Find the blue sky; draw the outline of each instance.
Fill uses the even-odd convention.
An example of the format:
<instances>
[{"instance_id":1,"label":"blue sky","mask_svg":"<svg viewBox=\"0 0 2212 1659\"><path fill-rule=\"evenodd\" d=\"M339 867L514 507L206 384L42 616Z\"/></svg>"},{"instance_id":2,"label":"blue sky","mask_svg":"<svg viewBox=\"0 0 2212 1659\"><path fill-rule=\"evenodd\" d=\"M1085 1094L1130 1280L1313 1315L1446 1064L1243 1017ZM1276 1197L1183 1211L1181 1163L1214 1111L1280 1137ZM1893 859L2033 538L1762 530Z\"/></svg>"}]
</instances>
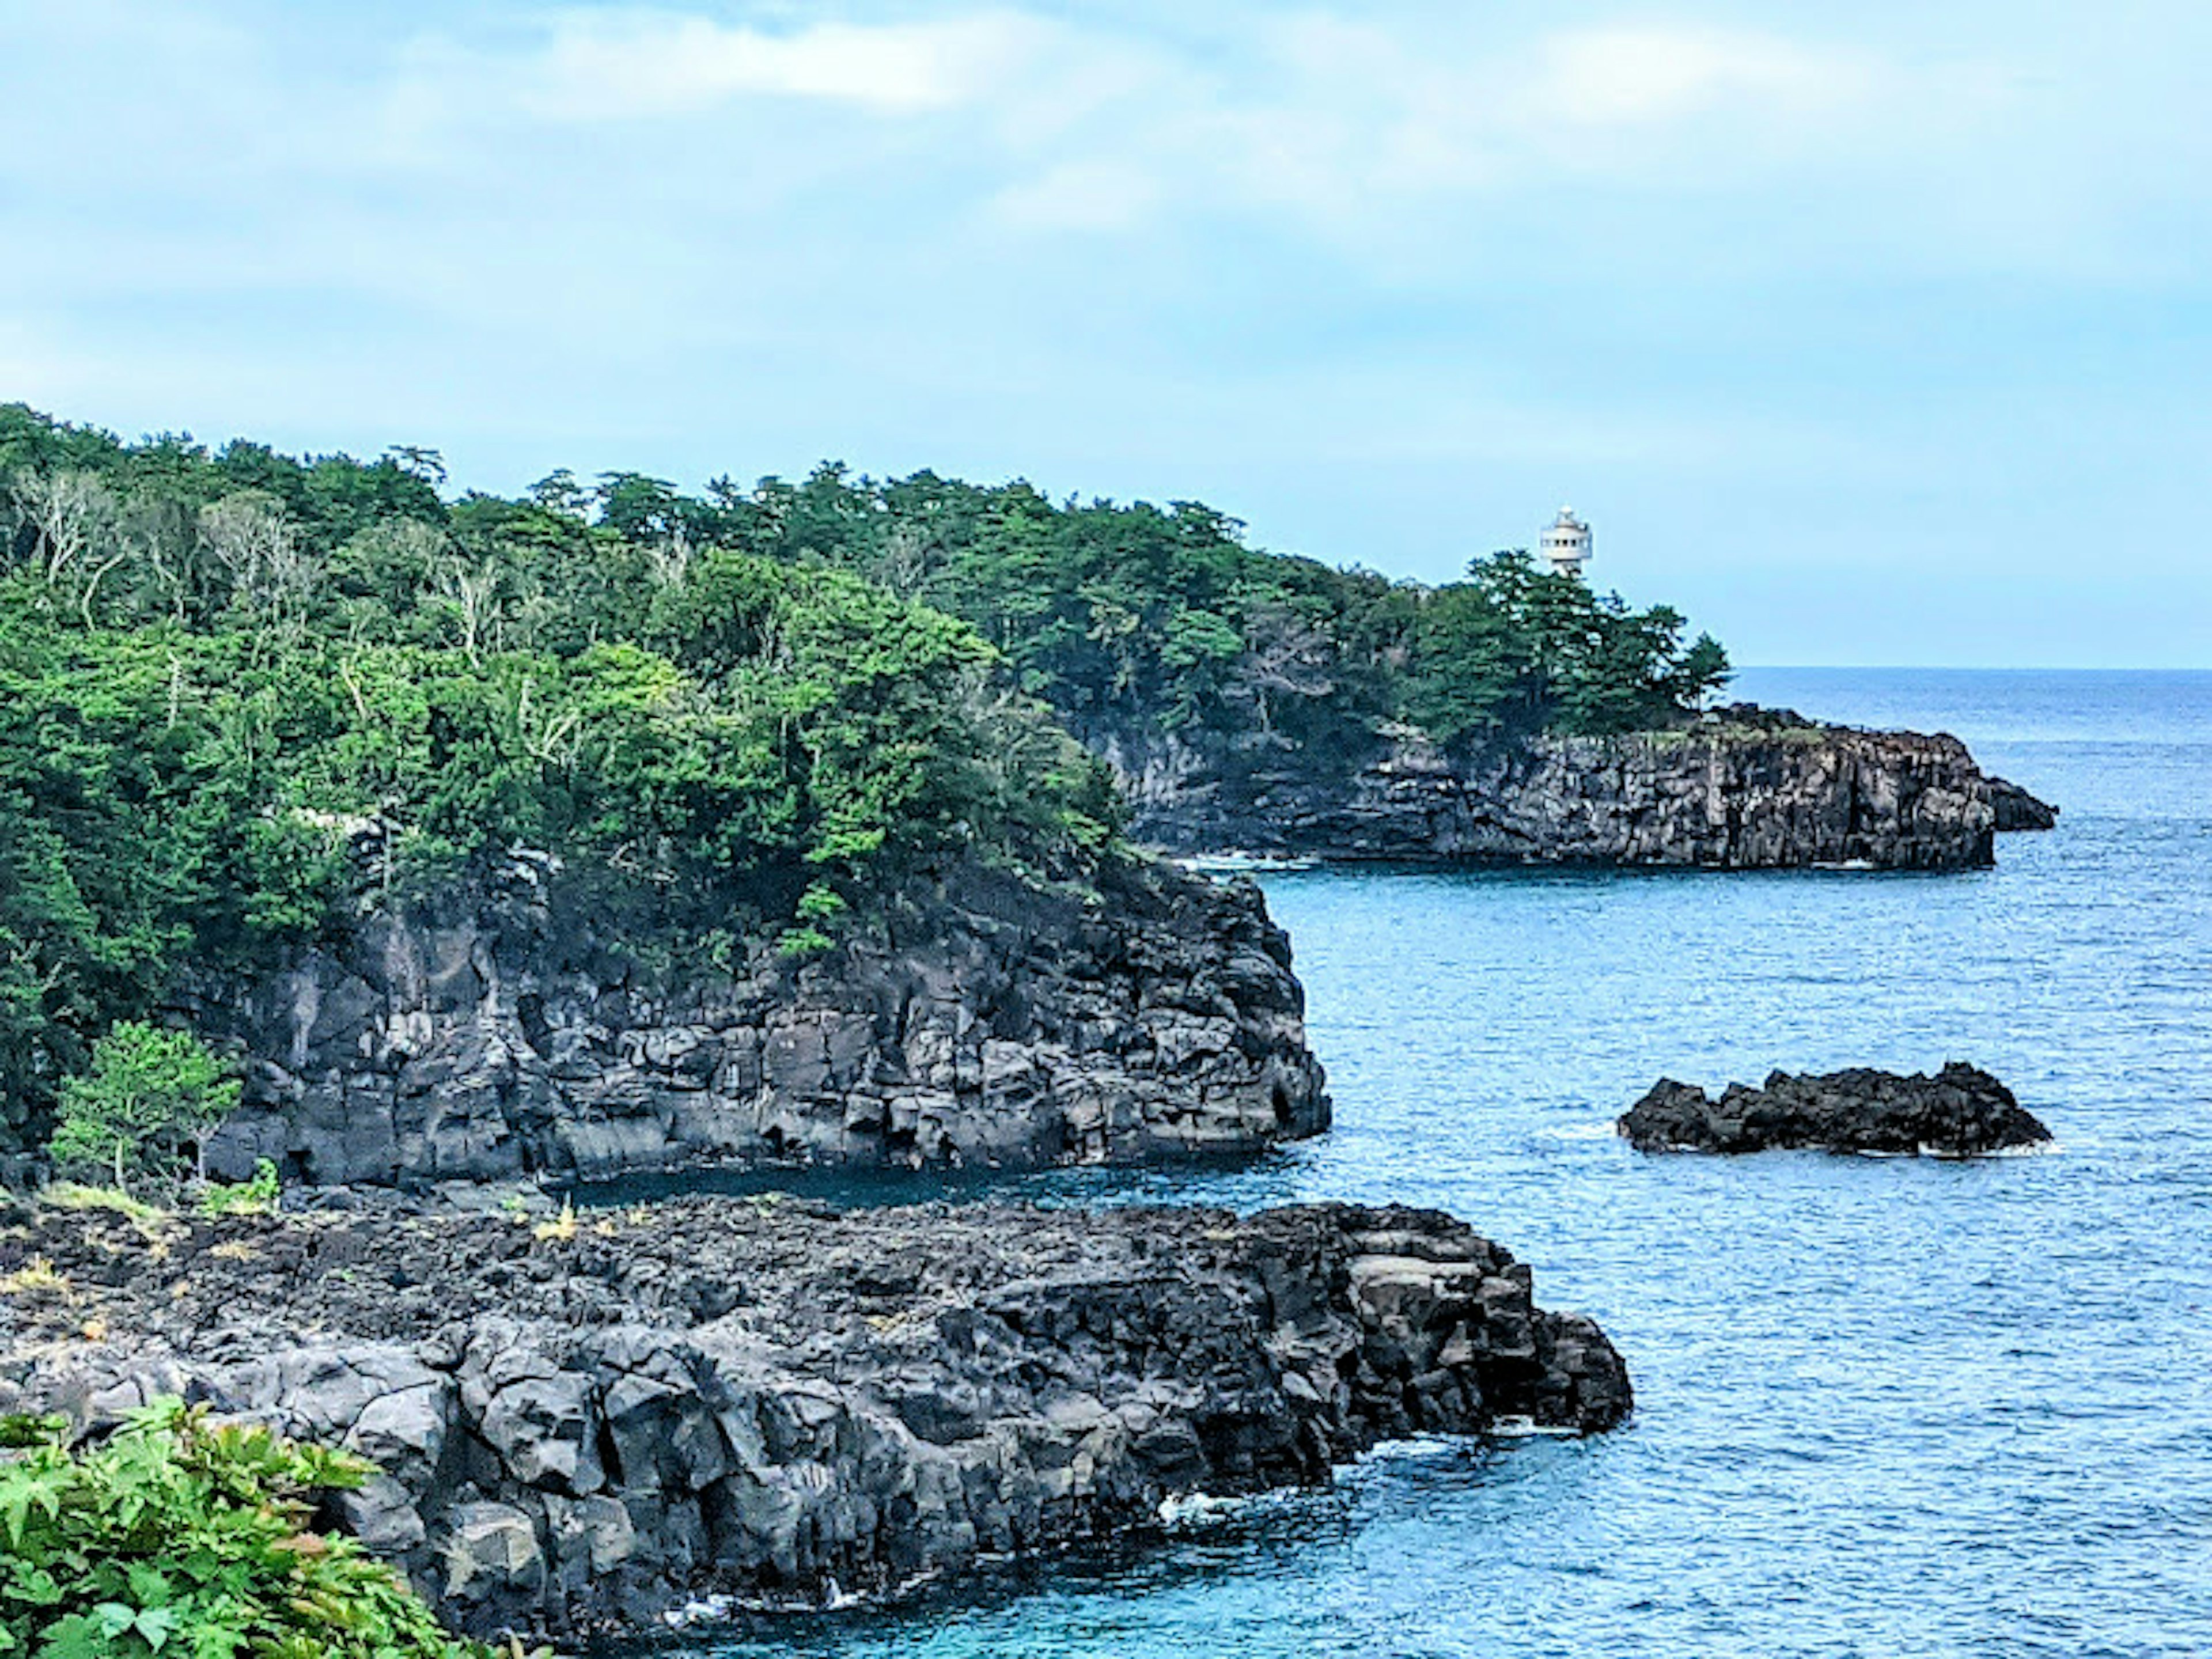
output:
<instances>
[{"instance_id":1,"label":"blue sky","mask_svg":"<svg viewBox=\"0 0 2212 1659\"><path fill-rule=\"evenodd\" d=\"M1056 494L1205 499L1247 520L1261 544L1430 580L1534 531L1565 500L1596 525L1595 581L1686 608L1747 662L2212 666L2212 578L2200 526L2212 411L2212 8L2187 0L1543 3L525 6L0 1L0 395L125 431L245 432L300 449L439 447L462 483L512 489L553 469L639 468L681 481L801 471L827 456L865 470L1027 477Z\"/></svg>"}]
</instances>

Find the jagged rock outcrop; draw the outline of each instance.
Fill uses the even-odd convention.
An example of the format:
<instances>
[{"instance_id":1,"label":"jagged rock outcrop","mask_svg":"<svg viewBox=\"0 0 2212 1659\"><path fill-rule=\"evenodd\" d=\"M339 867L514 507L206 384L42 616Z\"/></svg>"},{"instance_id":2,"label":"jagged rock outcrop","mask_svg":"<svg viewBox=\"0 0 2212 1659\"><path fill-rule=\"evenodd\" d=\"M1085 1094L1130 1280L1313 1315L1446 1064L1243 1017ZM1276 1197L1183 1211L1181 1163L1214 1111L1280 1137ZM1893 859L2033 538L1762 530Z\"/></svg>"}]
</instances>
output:
<instances>
[{"instance_id":1,"label":"jagged rock outcrop","mask_svg":"<svg viewBox=\"0 0 2212 1659\"><path fill-rule=\"evenodd\" d=\"M1444 750L1410 727L1391 728L1354 753L1252 738L1236 744L1174 736L1093 735L1094 746L1115 767L1133 805L1135 836L1169 852L1187 854L1229 851L1338 860L1480 862L1765 869L1830 866L1941 870L1990 865L2000 819L1993 786L1956 738L1818 725L1788 713L1736 706L1679 729L1600 739L1545 737L1461 752Z\"/></svg>"},{"instance_id":2,"label":"jagged rock outcrop","mask_svg":"<svg viewBox=\"0 0 2212 1659\"><path fill-rule=\"evenodd\" d=\"M915 1167L1040 1165L1255 1150L1328 1127L1322 1072L1304 1040L1303 993L1256 887L1217 885L1147 860L1109 865L1092 892L1048 890L970 866L956 866L933 891L902 896L890 921L822 962L799 967L768 956L732 975L700 961L648 963L619 909L578 886L544 855L520 854L428 896L378 905L338 946L305 954L283 972L245 984L206 983L183 1012L202 1032L246 1054L247 1105L212 1141L211 1169L236 1178L265 1155L293 1182L343 1184L499 1180L548 1174L591 1178L707 1162L796 1160Z\"/></svg>"},{"instance_id":3,"label":"jagged rock outcrop","mask_svg":"<svg viewBox=\"0 0 2212 1659\"><path fill-rule=\"evenodd\" d=\"M804 1203L700 1198L560 1222L370 1212L155 1224L102 1212L31 1211L0 1233L0 1278L39 1261L38 1290L0 1299L0 1411L60 1409L90 1425L160 1395L180 1395L376 1459L386 1474L340 1503L342 1520L468 1630L554 1632L645 1623L700 1595L814 1600L1158 1525L1164 1499L1324 1480L1330 1466L1388 1437L1486 1431L1510 1418L1568 1432L1609 1428L1631 1409L1626 1370L1595 1323L1534 1306L1528 1268L1449 1216L1407 1209L1044 1211L1002 1206L836 1212Z\"/></svg>"},{"instance_id":4,"label":"jagged rock outcrop","mask_svg":"<svg viewBox=\"0 0 2212 1659\"><path fill-rule=\"evenodd\" d=\"M1995 827L2000 833L2049 831L2056 827L2059 808L2038 798L2023 787L2001 777L1990 776L1987 780L1995 815Z\"/></svg>"},{"instance_id":5,"label":"jagged rock outcrop","mask_svg":"<svg viewBox=\"0 0 2212 1659\"><path fill-rule=\"evenodd\" d=\"M1923 1153L1965 1158L2050 1141L2051 1134L1997 1079L1975 1066L1954 1061L1933 1076L1854 1068L1822 1075L1773 1073L1761 1088L1731 1083L1717 1101L1700 1088L1663 1079L1618 1121L1619 1132L1640 1151L1736 1153L1781 1148L1818 1149L1840 1152Z\"/></svg>"}]
</instances>

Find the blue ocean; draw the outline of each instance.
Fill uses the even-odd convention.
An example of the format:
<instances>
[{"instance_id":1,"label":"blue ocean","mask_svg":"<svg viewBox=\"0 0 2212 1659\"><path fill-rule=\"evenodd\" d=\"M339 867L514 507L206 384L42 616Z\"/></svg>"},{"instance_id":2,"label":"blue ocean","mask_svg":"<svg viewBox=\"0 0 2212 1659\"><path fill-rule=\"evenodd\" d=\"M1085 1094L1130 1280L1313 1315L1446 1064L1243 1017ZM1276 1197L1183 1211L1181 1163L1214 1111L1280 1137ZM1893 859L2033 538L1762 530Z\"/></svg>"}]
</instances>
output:
<instances>
[{"instance_id":1,"label":"blue ocean","mask_svg":"<svg viewBox=\"0 0 2212 1659\"><path fill-rule=\"evenodd\" d=\"M1453 1210L1534 1264L1540 1301L1597 1316L1629 1358L1639 1398L1633 1425L1605 1437L1389 1447L1342 1473L1333 1487L1231 1505L1144 1551L1055 1561L892 1607L764 1618L685 1646L727 1659L1268 1656L2199 1656L2212 1652L2212 674L1765 670L1741 675L1741 695L1844 722L1956 732L1984 763L2064 808L2055 833L2002 837L1995 871L1955 875L1284 872L1265 884L1309 990L1310 1037L1332 1073L1334 1133L1280 1157L1231 1170L1047 1176L1011 1184L1024 1195L1074 1200L1400 1200ZM1781 1068L1931 1068L1956 1057L1991 1068L2057 1133L2056 1151L1972 1164L1778 1154L1737 1161L1638 1158L1609 1133L1609 1120L1662 1075L1714 1085Z\"/></svg>"}]
</instances>

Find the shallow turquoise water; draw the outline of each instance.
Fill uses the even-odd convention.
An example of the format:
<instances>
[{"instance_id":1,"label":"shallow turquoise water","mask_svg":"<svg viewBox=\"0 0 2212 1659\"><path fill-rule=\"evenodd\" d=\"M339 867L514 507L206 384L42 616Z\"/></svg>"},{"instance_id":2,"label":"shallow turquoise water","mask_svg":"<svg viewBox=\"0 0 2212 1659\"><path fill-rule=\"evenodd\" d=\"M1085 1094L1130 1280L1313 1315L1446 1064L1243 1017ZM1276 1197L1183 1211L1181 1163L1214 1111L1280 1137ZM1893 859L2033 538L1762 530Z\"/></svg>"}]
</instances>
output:
<instances>
[{"instance_id":1,"label":"shallow turquoise water","mask_svg":"<svg viewBox=\"0 0 2212 1659\"><path fill-rule=\"evenodd\" d=\"M2067 808L2053 835L2004 838L1997 871L1959 876L1293 873L1267 883L1276 915L1291 931L1339 1112L1333 1135L1255 1166L1163 1175L1048 1176L1011 1184L1034 1195L1271 1202L1328 1196L1435 1204L1466 1216L1535 1265L1540 1300L1595 1314L1629 1357L1639 1394L1635 1425L1601 1440L1408 1448L1370 1459L1326 1492L1267 1498L1134 1556L1062 1563L896 1609L774 1618L688 1644L696 1654L951 1659L956 1656L2197 1655L2212 1651L2212 676L1767 672L1744 675L1743 694L1835 719L1958 731L1985 762ZM1662 1073L1713 1085L1781 1066L1932 1066L1955 1056L1993 1068L2057 1132L2059 1152L1969 1164L1774 1155L1742 1162L1638 1158L1607 1133L1607 1121Z\"/></svg>"}]
</instances>

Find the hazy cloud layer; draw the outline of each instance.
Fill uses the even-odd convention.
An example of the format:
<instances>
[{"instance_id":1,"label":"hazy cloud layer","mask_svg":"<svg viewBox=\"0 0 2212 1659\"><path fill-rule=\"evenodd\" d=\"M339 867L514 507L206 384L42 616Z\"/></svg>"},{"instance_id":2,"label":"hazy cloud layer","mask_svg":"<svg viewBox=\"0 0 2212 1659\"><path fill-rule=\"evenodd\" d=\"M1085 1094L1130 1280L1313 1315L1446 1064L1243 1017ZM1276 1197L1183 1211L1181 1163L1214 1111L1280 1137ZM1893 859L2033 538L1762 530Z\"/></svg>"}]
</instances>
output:
<instances>
[{"instance_id":1,"label":"hazy cloud layer","mask_svg":"<svg viewBox=\"0 0 2212 1659\"><path fill-rule=\"evenodd\" d=\"M120 428L254 431L304 447L442 446L463 479L509 488L555 466L642 465L680 477L796 471L830 453L869 469L1028 474L1049 489L1213 499L1274 544L1427 577L1532 530L1566 495L1599 522L1601 574L1638 595L1680 600L1754 660L2205 661L2212 650L2212 586L2189 531L2206 436L2206 76L2212 17L2174 0L2069 9L1687 2L1653 5L378 7L95 1L0 12L0 393ZM2115 558L2125 523L2150 518L2175 530Z\"/></svg>"}]
</instances>

